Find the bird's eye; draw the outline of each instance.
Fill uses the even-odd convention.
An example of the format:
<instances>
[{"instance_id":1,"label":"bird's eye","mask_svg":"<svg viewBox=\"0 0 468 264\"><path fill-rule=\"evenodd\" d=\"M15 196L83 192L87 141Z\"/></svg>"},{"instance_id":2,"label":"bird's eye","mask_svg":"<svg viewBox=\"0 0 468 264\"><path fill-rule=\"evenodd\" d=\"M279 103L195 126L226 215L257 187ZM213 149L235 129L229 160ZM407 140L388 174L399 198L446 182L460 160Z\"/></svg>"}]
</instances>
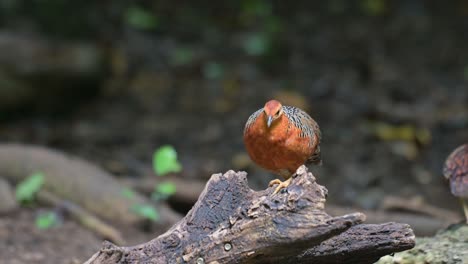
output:
<instances>
[{"instance_id":1,"label":"bird's eye","mask_svg":"<svg viewBox=\"0 0 468 264\"><path fill-rule=\"evenodd\" d=\"M279 116L280 112L280 110L278 110L275 114L275 116Z\"/></svg>"}]
</instances>

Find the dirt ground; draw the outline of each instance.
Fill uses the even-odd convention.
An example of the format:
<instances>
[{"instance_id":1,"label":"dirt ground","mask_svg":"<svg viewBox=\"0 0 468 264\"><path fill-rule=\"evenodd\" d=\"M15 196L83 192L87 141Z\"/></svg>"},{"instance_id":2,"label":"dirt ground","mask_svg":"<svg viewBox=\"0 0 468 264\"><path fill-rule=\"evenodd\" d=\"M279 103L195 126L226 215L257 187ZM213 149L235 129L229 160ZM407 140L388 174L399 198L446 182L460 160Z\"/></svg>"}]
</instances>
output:
<instances>
[{"instance_id":1,"label":"dirt ground","mask_svg":"<svg viewBox=\"0 0 468 264\"><path fill-rule=\"evenodd\" d=\"M7 217L0 217L0 254L1 258L0 263L5 264L49 263L65 264L82 263L95 252L100 248L101 240L90 232L71 221L64 221L59 227L46 230L39 230L34 226L35 210L29 210L25 209Z\"/></svg>"},{"instance_id":2,"label":"dirt ground","mask_svg":"<svg viewBox=\"0 0 468 264\"><path fill-rule=\"evenodd\" d=\"M177 150L184 168L183 177L207 180L211 174L232 169L249 171L249 185L256 189L264 188L273 176L250 163L246 158L242 140L242 129L249 115L262 106L267 99L276 98L305 108L319 123L323 134L323 166L312 169L319 183L328 187L330 203L373 210L378 208L385 197L392 195L408 198L420 197L424 202L439 207L461 212L457 200L450 195L448 187L440 172L446 156L457 146L468 141L468 30L467 17L468 4L464 1L443 4L436 1L404 1L390 5L383 14L376 16L351 9L342 12L327 5L304 8L282 6L277 11L284 29L274 42L278 46L274 56L255 57L243 54L238 46L246 31L228 31L222 26L207 27L195 36L183 28L182 22L172 24L161 34L148 34L123 28L115 38L115 49L128 66L124 74L115 70L107 76L98 95L64 113L29 114L2 122L0 129L0 141L39 144L59 149L93 161L119 177L141 177L151 168L151 155L158 146L171 143ZM33 226L35 209L23 209L18 213L0 217L0 263L81 263L100 247L101 239L68 220L55 230L39 231ZM168 56L181 46L194 50L197 57L185 65L170 65ZM223 74L215 78L204 71L205 65L222 64Z\"/></svg>"}]
</instances>

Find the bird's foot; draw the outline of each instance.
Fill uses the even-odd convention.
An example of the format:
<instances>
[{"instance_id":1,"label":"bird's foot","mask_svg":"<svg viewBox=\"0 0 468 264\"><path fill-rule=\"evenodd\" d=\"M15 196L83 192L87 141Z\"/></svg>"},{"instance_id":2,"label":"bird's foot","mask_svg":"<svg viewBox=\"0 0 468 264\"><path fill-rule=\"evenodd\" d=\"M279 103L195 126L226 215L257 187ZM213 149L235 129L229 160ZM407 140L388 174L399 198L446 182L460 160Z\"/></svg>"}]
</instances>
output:
<instances>
[{"instance_id":1,"label":"bird's foot","mask_svg":"<svg viewBox=\"0 0 468 264\"><path fill-rule=\"evenodd\" d=\"M283 183L282 182L282 181L278 179L275 179L269 182L269 187L272 187L274 185Z\"/></svg>"},{"instance_id":2,"label":"bird's foot","mask_svg":"<svg viewBox=\"0 0 468 264\"><path fill-rule=\"evenodd\" d=\"M278 179L277 179L270 181L269 186L270 187L274 185L278 184L278 185L272 195L273 195L279 192L281 189L286 188L291 184L292 176L285 181L283 181L283 182Z\"/></svg>"}]
</instances>

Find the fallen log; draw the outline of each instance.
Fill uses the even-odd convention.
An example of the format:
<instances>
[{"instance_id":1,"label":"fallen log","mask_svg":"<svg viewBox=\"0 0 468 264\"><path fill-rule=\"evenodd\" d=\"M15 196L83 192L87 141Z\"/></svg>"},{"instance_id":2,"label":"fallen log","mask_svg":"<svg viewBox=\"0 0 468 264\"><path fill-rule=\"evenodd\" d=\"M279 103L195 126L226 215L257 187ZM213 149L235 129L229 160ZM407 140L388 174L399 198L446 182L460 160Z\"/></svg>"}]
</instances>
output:
<instances>
[{"instance_id":1,"label":"fallen log","mask_svg":"<svg viewBox=\"0 0 468 264\"><path fill-rule=\"evenodd\" d=\"M91 163L85 160L57 151L43 147L17 144L0 144L0 176L15 182L19 182L35 172L42 172L45 176L44 190L53 194L57 197L76 203L88 211L110 222L115 222L129 225L141 222L144 218L132 212L132 207L136 204L150 204L151 201L137 192L131 200L122 195L122 191L126 186L117 181L112 175ZM162 202L157 206L161 217L156 224L165 228L172 225L180 219L179 215Z\"/></svg>"},{"instance_id":2,"label":"fallen log","mask_svg":"<svg viewBox=\"0 0 468 264\"><path fill-rule=\"evenodd\" d=\"M105 241L102 248L88 260L85 264L110 263L292 263L372 263L387 254L413 248L415 239L412 229L406 224L391 223L372 225L361 224L365 219L365 215L356 213L333 217L324 212L324 206L327 190L316 183L313 175L307 171L306 167L302 166L298 170L290 186L282 192L272 195L274 188L256 192L250 189L247 184L246 173L230 171L224 174L213 174L195 205L184 218L165 233L146 243L131 247L119 247Z\"/></svg>"}]
</instances>

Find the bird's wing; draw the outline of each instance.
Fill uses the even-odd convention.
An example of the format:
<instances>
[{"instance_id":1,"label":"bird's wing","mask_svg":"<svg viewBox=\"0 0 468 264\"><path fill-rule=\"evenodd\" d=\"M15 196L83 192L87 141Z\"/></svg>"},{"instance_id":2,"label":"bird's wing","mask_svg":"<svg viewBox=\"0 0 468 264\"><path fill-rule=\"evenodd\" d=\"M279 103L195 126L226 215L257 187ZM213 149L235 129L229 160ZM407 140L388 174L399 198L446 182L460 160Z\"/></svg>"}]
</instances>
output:
<instances>
[{"instance_id":1,"label":"bird's wing","mask_svg":"<svg viewBox=\"0 0 468 264\"><path fill-rule=\"evenodd\" d=\"M244 130L244 134L245 134L249 127L257 120L258 116L262 113L263 109L264 108L262 108L258 110L253 113L248 119L245 125Z\"/></svg>"},{"instance_id":2,"label":"bird's wing","mask_svg":"<svg viewBox=\"0 0 468 264\"><path fill-rule=\"evenodd\" d=\"M304 111L298 108L290 106L283 106L284 112L295 127L296 126L301 132L301 137L306 137L310 139L310 147L315 147L314 153L308 158L307 163L321 164L321 159L320 144L322 139L322 135L319 126L315 120L309 115Z\"/></svg>"}]
</instances>

